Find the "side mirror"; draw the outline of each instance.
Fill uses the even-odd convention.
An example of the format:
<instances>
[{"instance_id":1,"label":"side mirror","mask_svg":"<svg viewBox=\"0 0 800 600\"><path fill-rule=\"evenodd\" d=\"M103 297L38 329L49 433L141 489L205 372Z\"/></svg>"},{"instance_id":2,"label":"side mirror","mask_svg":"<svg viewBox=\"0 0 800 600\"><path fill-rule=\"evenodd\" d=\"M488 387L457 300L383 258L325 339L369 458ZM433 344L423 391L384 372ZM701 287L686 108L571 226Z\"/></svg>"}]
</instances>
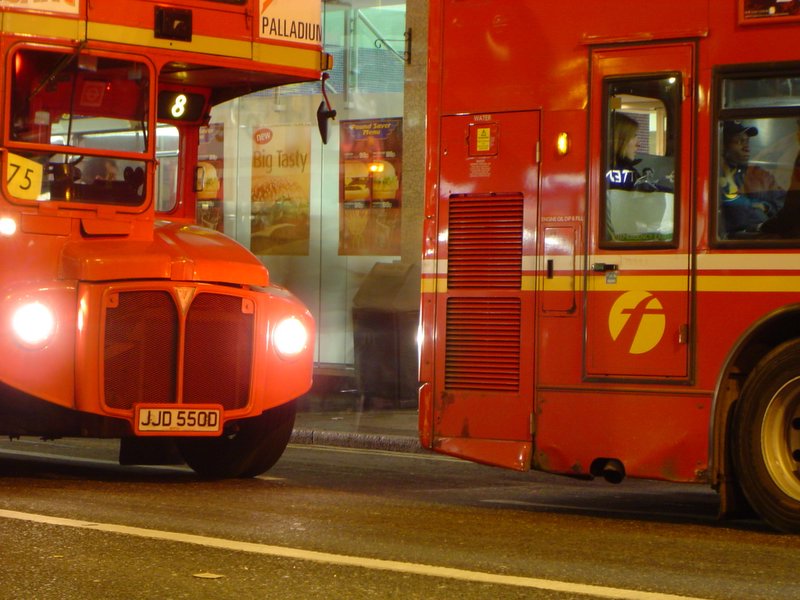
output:
<instances>
[{"instance_id":1,"label":"side mirror","mask_svg":"<svg viewBox=\"0 0 800 600\"><path fill-rule=\"evenodd\" d=\"M317 111L317 119L318 127L323 144L327 144L328 138L328 120L336 118L336 110L326 108L326 104L323 100L320 104Z\"/></svg>"}]
</instances>

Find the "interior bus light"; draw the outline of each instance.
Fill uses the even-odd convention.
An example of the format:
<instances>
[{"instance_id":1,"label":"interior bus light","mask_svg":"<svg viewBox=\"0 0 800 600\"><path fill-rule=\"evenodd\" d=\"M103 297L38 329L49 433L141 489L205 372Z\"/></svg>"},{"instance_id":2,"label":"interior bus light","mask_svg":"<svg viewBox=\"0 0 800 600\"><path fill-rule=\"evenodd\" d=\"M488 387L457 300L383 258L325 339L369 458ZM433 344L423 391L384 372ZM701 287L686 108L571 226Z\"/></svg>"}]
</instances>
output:
<instances>
[{"instance_id":1,"label":"interior bus light","mask_svg":"<svg viewBox=\"0 0 800 600\"><path fill-rule=\"evenodd\" d=\"M12 315L12 328L19 341L30 347L42 347L49 341L55 331L55 318L51 309L39 302L33 302L20 306Z\"/></svg>"},{"instance_id":2,"label":"interior bus light","mask_svg":"<svg viewBox=\"0 0 800 600\"><path fill-rule=\"evenodd\" d=\"M11 236L15 234L17 229L17 223L13 218L9 217L0 217L0 235L5 236Z\"/></svg>"},{"instance_id":3,"label":"interior bus light","mask_svg":"<svg viewBox=\"0 0 800 600\"><path fill-rule=\"evenodd\" d=\"M301 321L295 317L289 317L279 322L275 327L273 331L273 343L276 350L283 358L292 358L300 353L306 348L308 340L308 331Z\"/></svg>"}]
</instances>

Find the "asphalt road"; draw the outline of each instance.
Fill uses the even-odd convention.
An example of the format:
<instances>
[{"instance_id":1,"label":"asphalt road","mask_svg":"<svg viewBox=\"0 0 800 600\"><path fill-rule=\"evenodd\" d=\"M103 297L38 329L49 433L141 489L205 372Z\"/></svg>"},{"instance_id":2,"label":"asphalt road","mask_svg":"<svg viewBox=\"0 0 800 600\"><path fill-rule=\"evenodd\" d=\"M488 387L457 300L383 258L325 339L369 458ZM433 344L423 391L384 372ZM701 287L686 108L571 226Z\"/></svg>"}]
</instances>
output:
<instances>
[{"instance_id":1,"label":"asphalt road","mask_svg":"<svg viewBox=\"0 0 800 600\"><path fill-rule=\"evenodd\" d=\"M109 442L63 440L48 444L24 441L0 443L0 598L453 598L640 598L648 600L674 600L679 597L737 600L800 598L796 565L800 559L800 538L776 534L755 521L716 522L716 495L702 487L635 481L616 486L603 482L585 482L533 473L516 473L432 455L293 445L267 476L250 480L203 481L186 468L124 468L114 465L115 450Z\"/></svg>"}]
</instances>

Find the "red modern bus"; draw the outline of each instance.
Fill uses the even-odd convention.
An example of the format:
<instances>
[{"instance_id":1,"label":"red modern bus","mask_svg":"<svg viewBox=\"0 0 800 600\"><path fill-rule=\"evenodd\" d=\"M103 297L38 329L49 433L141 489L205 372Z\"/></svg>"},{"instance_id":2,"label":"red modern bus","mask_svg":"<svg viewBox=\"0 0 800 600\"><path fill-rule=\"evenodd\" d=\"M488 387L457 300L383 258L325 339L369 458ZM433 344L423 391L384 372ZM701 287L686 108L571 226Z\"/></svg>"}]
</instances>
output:
<instances>
[{"instance_id":1,"label":"red modern bus","mask_svg":"<svg viewBox=\"0 0 800 600\"><path fill-rule=\"evenodd\" d=\"M551 0L430 0L427 161L422 284L420 430L423 446L454 456L520 470L534 469L582 478L603 477L614 482L631 477L706 484L719 491L723 516L748 505L780 531L800 531L800 68L800 3L790 0L716 0L555 2Z\"/></svg>"},{"instance_id":2,"label":"red modern bus","mask_svg":"<svg viewBox=\"0 0 800 600\"><path fill-rule=\"evenodd\" d=\"M0 45L3 68L0 83L0 160L4 173L0 207L0 433L11 436L84 436L120 438L122 463L161 463L178 452L198 474L215 477L250 477L267 470L282 454L294 424L295 400L311 386L314 322L308 310L288 291L270 283L267 269L247 249L217 231L195 225L196 203L215 183L198 155L200 133L214 105L256 90L318 79L331 62L321 49L320 0L274 3L251 0L113 0L0 0Z\"/></svg>"}]
</instances>

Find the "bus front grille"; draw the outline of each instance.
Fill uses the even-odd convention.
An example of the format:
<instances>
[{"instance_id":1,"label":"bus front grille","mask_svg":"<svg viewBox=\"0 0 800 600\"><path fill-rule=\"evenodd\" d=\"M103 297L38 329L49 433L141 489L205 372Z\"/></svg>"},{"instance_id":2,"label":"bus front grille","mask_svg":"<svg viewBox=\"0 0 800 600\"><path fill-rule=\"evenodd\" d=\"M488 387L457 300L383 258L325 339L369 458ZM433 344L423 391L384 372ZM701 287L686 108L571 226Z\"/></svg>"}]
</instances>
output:
<instances>
[{"instance_id":1,"label":"bus front grille","mask_svg":"<svg viewBox=\"0 0 800 600\"><path fill-rule=\"evenodd\" d=\"M203 292L196 294L185 313L181 313L172 294L167 290L120 291L106 307L103 367L103 381L105 404L112 409L131 409L138 403L221 404L226 411L246 407L249 398L254 324L254 312L252 301L235 296ZM182 373L182 392L178 391L178 373Z\"/></svg>"}]
</instances>

